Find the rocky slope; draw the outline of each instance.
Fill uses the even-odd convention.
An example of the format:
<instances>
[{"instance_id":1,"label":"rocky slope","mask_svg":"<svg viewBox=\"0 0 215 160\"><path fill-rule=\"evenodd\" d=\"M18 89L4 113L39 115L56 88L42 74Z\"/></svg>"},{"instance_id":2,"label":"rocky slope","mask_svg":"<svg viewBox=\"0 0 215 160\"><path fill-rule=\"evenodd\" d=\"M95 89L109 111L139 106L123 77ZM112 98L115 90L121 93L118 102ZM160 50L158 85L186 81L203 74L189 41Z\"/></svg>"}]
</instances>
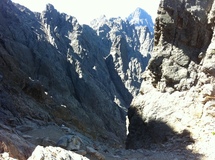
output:
<instances>
[{"instance_id":1,"label":"rocky slope","mask_svg":"<svg viewBox=\"0 0 215 160\"><path fill-rule=\"evenodd\" d=\"M163 146L167 150L179 149L182 152L189 152L190 157L186 159L215 159L214 149L215 139L215 116L214 103L215 105L214 66L214 22L215 2L211 0L202 1L198 0L176 0L174 1L166 0L161 1L155 26L155 44L151 58L146 70L143 75L144 79L138 96L134 98L128 112L128 116L130 121L129 132L127 140L127 148L151 148ZM196 158L190 158L195 154Z\"/></svg>"},{"instance_id":2,"label":"rocky slope","mask_svg":"<svg viewBox=\"0 0 215 160\"><path fill-rule=\"evenodd\" d=\"M21 160L26 159L30 156L36 145L41 145L45 146L50 145L55 146L58 139L66 134L78 136L75 138L67 137L68 141L60 141L58 144L66 149L74 147L73 150L79 150L82 143L82 149L86 150L87 144L88 146L88 153L99 154L95 151L89 148L90 146L95 148L93 141L111 146L117 148L123 147L126 137L126 126L125 121L126 111L134 95L138 92L141 80L141 74L144 70L149 57L148 56L152 46L151 40L152 36L146 27L136 27L125 21L117 19L107 20L107 24L97 25L100 29L92 28L86 25L81 26L74 17L58 12L52 5L48 4L45 11L41 13L34 13L21 5L12 3L10 0L1 0L0 5L0 116L0 153L9 152L9 156L14 157ZM143 41L141 37L144 37L146 41ZM134 37L135 43L131 41Z\"/></svg>"}]
</instances>

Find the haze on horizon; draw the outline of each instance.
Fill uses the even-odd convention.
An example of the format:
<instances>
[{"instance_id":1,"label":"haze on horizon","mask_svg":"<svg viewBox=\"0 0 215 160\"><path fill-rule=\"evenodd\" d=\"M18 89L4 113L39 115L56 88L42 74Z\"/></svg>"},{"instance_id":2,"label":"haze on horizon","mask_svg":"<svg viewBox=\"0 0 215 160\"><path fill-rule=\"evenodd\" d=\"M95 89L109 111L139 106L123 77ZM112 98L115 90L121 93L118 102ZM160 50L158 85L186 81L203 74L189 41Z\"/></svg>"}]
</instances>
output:
<instances>
[{"instance_id":1,"label":"haze on horizon","mask_svg":"<svg viewBox=\"0 0 215 160\"><path fill-rule=\"evenodd\" d=\"M154 21L157 15L157 11L160 0L131 0L133 1L127 0L70 0L69 2L66 0L33 0L29 1L25 0L12 0L12 2L18 3L28 8L33 11L40 12L41 12L46 9L45 8L46 4L51 3L59 12L63 12L67 14L77 18L78 22L81 24L89 24L92 20L101 16L101 15L105 15L107 18L116 17L120 17L124 18L128 16L138 7L143 9L151 15L153 21Z\"/></svg>"}]
</instances>

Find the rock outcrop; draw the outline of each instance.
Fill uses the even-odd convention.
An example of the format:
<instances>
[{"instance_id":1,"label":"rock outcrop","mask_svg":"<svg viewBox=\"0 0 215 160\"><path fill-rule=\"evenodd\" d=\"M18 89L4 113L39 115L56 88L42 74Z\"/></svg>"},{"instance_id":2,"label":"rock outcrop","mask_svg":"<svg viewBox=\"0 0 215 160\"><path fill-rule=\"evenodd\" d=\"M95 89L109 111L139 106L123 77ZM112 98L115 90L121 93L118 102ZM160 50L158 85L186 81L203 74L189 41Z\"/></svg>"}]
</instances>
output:
<instances>
[{"instance_id":1,"label":"rock outcrop","mask_svg":"<svg viewBox=\"0 0 215 160\"><path fill-rule=\"evenodd\" d=\"M48 146L50 147L37 146L33 153L32 153L31 157L28 158L28 160L56 160L63 159L74 160L72 159L79 160L89 160L88 158L80 155L74 152L65 150L59 147L54 147Z\"/></svg>"},{"instance_id":2,"label":"rock outcrop","mask_svg":"<svg viewBox=\"0 0 215 160\"><path fill-rule=\"evenodd\" d=\"M0 111L0 125L4 126L5 135L0 131L0 153L7 152L10 156L21 160L29 157L36 145L55 146L58 139L67 133L61 130L61 126L69 127L68 129L80 134L84 143L93 145L90 141L94 140L117 148L123 147L126 137L126 129L125 118L127 109L134 95L138 92L141 80L141 74L144 70L147 62L151 48L152 35L148 30L146 26L138 29L123 20L108 20L108 24L113 24L106 27L112 31L103 32L109 37L99 35L97 30L86 25L81 26L74 17L59 12L50 4L47 5L45 10L41 13L35 13L20 5L12 3L10 0L2 0L0 3ZM124 28L115 30L111 27L119 26ZM132 42L132 38L136 38L137 45ZM145 37L145 41L140 41L141 37ZM143 48L143 44L148 44L147 48ZM99 28L106 29L105 25ZM8 134L8 138L4 137Z\"/></svg>"},{"instance_id":3,"label":"rock outcrop","mask_svg":"<svg viewBox=\"0 0 215 160\"><path fill-rule=\"evenodd\" d=\"M106 45L109 46L109 53L106 57L106 61L109 71L111 77L117 89L121 95L125 95L127 89L132 96L136 96L139 90L142 80L141 76L145 69L147 64L150 57L150 53L153 47L153 34L149 29L154 24L146 24L141 21L151 20L149 15L145 16L146 12L142 9L138 8L134 13L129 16L127 20L123 20L121 17L116 18L112 18L108 20L104 15L99 18L93 20L90 24L94 30L96 30L97 34ZM127 96L123 99L133 99Z\"/></svg>"},{"instance_id":4,"label":"rock outcrop","mask_svg":"<svg viewBox=\"0 0 215 160\"><path fill-rule=\"evenodd\" d=\"M187 137L188 139L183 141L185 150L189 150L195 153L202 154L202 159L214 159L213 149L215 144L214 129L215 118L214 115L215 92L214 81L214 20L214 10L215 2L211 0L204 1L196 0L189 1L185 0L177 0L173 1L167 0L162 0L159 7L155 27L155 32L154 46L149 63L146 70L143 75L143 80L140 91L138 96L134 98L128 112L128 116L130 121L129 132L127 140L127 148L148 148L163 144L164 145L171 141L178 136L182 139ZM177 142L173 142L172 147L177 146Z\"/></svg>"}]
</instances>

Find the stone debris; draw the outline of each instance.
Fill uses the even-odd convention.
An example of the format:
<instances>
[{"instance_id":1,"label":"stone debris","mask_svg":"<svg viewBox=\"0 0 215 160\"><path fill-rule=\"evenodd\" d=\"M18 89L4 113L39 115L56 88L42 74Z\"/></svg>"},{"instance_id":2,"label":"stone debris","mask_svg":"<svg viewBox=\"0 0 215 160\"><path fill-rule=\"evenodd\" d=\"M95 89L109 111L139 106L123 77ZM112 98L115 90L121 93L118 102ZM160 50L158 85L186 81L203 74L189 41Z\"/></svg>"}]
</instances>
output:
<instances>
[{"instance_id":1,"label":"stone debris","mask_svg":"<svg viewBox=\"0 0 215 160\"><path fill-rule=\"evenodd\" d=\"M65 135L61 137L60 138L57 143L56 145L65 149L73 151L77 151L80 150L81 146L81 145L83 142L80 137L79 137L75 135Z\"/></svg>"},{"instance_id":2,"label":"stone debris","mask_svg":"<svg viewBox=\"0 0 215 160\"><path fill-rule=\"evenodd\" d=\"M87 153L90 154L94 155L98 160L105 160L105 159L104 155L103 155L91 147L87 146L86 149Z\"/></svg>"}]
</instances>

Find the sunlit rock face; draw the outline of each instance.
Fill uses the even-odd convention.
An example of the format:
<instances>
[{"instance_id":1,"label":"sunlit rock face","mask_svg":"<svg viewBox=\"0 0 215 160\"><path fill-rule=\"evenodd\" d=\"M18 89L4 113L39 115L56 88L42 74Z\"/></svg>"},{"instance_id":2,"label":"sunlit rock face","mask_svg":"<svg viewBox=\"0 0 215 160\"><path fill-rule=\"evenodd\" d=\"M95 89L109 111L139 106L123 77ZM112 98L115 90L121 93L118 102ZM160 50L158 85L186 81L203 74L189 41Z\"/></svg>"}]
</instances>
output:
<instances>
[{"instance_id":1,"label":"sunlit rock face","mask_svg":"<svg viewBox=\"0 0 215 160\"><path fill-rule=\"evenodd\" d=\"M158 14L155 25L155 31L154 48L147 68L143 75L143 80L140 91L138 96L133 99L128 115L130 121L129 134L127 140L127 148L133 148L150 147L151 145L165 143L169 141L173 135L170 131L165 131L165 126L171 127L173 132L179 133L188 132L194 140L190 147L192 151L202 154L210 159L214 159L211 148L214 148L214 124L215 120L214 113L214 101L215 97L214 76L214 8L215 4L213 0L202 1L198 0L187 1L175 0L177 1L162 0L158 10ZM165 124L163 129L160 124ZM151 121L156 122L151 125ZM156 138L154 138L159 136L163 138ZM153 131L154 134L149 134Z\"/></svg>"},{"instance_id":2,"label":"sunlit rock face","mask_svg":"<svg viewBox=\"0 0 215 160\"><path fill-rule=\"evenodd\" d=\"M45 10L41 13L35 13L22 6L13 3L9 0L2 0L0 3L0 111L0 126L9 132L13 132L11 140L4 139L4 135L0 134L0 152L6 152L15 151L11 156L16 158L23 159L27 158L34 147L38 144L55 145L54 141L64 133L59 131L62 126L66 126L72 130L82 134L92 140L96 140L115 147L123 147L126 137L126 129L125 118L127 109L134 95L138 93L142 78L141 75L145 69L149 59L149 55L152 47L152 36L147 26L140 26L137 28L126 21L118 19L111 19L98 30L86 25L80 25L76 18L59 12L50 4L47 5ZM43 129L50 125L52 129ZM103 36L101 30L105 30ZM14 143L18 141L23 143Z\"/></svg>"}]
</instances>

